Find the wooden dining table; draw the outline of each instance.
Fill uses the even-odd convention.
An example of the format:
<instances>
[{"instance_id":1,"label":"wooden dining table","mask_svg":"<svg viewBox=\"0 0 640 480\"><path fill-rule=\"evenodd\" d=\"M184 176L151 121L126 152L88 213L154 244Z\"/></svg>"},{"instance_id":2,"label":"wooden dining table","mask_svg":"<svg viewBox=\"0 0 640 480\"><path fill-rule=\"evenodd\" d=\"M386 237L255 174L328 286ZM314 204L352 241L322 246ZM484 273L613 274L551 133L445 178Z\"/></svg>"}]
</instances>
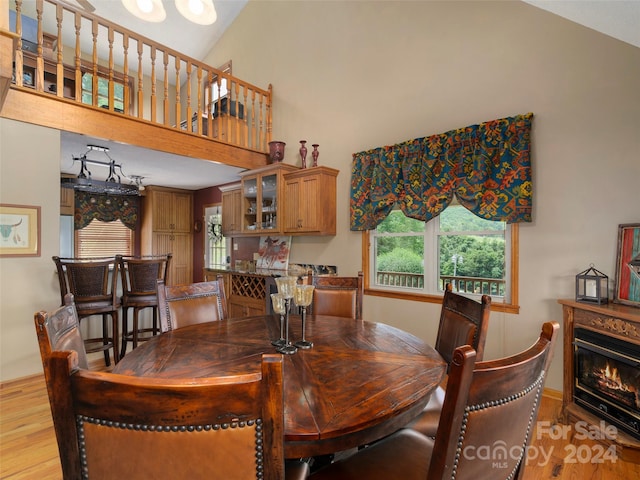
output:
<instances>
[{"instance_id":1,"label":"wooden dining table","mask_svg":"<svg viewBox=\"0 0 640 480\"><path fill-rule=\"evenodd\" d=\"M312 348L284 356L284 422L285 458L319 456L349 449L373 442L406 425L422 411L433 391L445 374L446 363L433 348L412 334L386 324L328 316L308 315L305 336L314 343ZM279 337L280 328L278 317L267 315L217 321L188 326L156 336L126 355L114 368L113 373L138 376L178 379L233 375L259 371L262 354L276 352L270 341ZM301 319L293 314L290 318L290 339L301 339Z\"/></svg>"}]
</instances>

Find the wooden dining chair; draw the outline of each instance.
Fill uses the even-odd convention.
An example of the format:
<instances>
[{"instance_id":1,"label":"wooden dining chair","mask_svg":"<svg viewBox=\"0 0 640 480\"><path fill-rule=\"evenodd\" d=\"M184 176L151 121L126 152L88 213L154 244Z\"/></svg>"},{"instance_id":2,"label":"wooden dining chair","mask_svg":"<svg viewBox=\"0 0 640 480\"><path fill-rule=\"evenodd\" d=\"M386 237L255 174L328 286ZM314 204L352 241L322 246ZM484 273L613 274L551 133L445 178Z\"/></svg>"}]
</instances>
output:
<instances>
[{"instance_id":1,"label":"wooden dining chair","mask_svg":"<svg viewBox=\"0 0 640 480\"><path fill-rule=\"evenodd\" d=\"M356 277L332 276L314 276L310 273L306 283L310 284L314 286L313 301L307 312L317 315L327 315L344 317L361 320L362 318L362 308L364 293L363 273L360 271Z\"/></svg>"},{"instance_id":2,"label":"wooden dining chair","mask_svg":"<svg viewBox=\"0 0 640 480\"><path fill-rule=\"evenodd\" d=\"M56 256L52 257L57 269L61 298L61 305L64 305L64 296L69 293L73 294L77 312L81 323L85 318L94 317L102 317L102 336L85 338L85 349L87 353L103 351L106 365L110 366L109 349L113 350L114 363L119 361L119 321L120 299L117 293L118 271L118 265L114 257L70 258L63 258Z\"/></svg>"},{"instance_id":3,"label":"wooden dining chair","mask_svg":"<svg viewBox=\"0 0 640 480\"><path fill-rule=\"evenodd\" d=\"M482 362L491 306L491 297L483 295L479 302L473 299L453 292L451 284L447 284L445 288L435 348L449 365L456 348L465 345L470 345L476 352L476 360ZM421 415L408 426L428 436L434 437L437 430L444 399L447 379L446 377L442 385L436 388Z\"/></svg>"},{"instance_id":4,"label":"wooden dining chair","mask_svg":"<svg viewBox=\"0 0 640 480\"><path fill-rule=\"evenodd\" d=\"M68 352L53 352L46 366L55 388L48 392L62 467L64 480L121 478L131 480L162 479L241 479L298 480L306 477L308 466L303 462L288 462L285 475L284 445L283 360L280 354L265 354L258 369L253 372L216 378L172 379L144 378L86 370L79 367L77 353Z\"/></svg>"},{"instance_id":5,"label":"wooden dining chair","mask_svg":"<svg viewBox=\"0 0 640 480\"><path fill-rule=\"evenodd\" d=\"M453 355L441 419L435 440L412 429L402 429L386 438L320 470L310 476L312 480L338 479L345 480L387 480L393 478L407 480L446 479L501 480L523 478L528 446L534 429L546 374L551 360L559 329L559 323L549 322L544 324L537 342L527 350L510 357L478 363L476 351L469 345L456 348Z\"/></svg>"},{"instance_id":6,"label":"wooden dining chair","mask_svg":"<svg viewBox=\"0 0 640 480\"><path fill-rule=\"evenodd\" d=\"M75 306L73 294L67 293L63 299L63 306L51 312L43 311L36 312L34 319L39 348L43 365L48 359L53 351L77 351L78 364L80 368L88 369L88 362L84 344L79 327L79 318Z\"/></svg>"},{"instance_id":7,"label":"wooden dining chair","mask_svg":"<svg viewBox=\"0 0 640 480\"><path fill-rule=\"evenodd\" d=\"M160 255L132 256L117 255L116 260L120 267L122 295L121 301L122 307L122 342L120 350L120 358L124 357L129 341L134 349L138 346L138 342L144 341L160 332L158 321L158 308L157 281L162 280L166 282L168 270L172 259L172 253ZM152 308L152 327L139 327L139 314L141 310ZM128 326L128 310L133 309L132 330Z\"/></svg>"},{"instance_id":8,"label":"wooden dining chair","mask_svg":"<svg viewBox=\"0 0 640 480\"><path fill-rule=\"evenodd\" d=\"M227 319L227 302L224 290L224 282L221 274L216 281L202 282L183 285L168 286L161 280L157 280L157 289L161 332L165 332L190 325L206 322Z\"/></svg>"}]
</instances>

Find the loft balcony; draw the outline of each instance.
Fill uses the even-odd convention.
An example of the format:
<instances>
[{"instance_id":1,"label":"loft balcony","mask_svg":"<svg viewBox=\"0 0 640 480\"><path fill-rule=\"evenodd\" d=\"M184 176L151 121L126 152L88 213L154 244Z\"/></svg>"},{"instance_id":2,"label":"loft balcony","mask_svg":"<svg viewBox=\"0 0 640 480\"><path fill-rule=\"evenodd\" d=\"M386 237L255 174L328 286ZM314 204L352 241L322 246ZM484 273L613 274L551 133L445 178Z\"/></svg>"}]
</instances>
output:
<instances>
[{"instance_id":1,"label":"loft balcony","mask_svg":"<svg viewBox=\"0 0 640 480\"><path fill-rule=\"evenodd\" d=\"M244 168L255 168L267 164L268 143L271 139L271 85L263 89L231 75L228 70L217 69L69 4L52 0L9 0L9 25L0 17L0 116L67 131Z\"/></svg>"}]
</instances>

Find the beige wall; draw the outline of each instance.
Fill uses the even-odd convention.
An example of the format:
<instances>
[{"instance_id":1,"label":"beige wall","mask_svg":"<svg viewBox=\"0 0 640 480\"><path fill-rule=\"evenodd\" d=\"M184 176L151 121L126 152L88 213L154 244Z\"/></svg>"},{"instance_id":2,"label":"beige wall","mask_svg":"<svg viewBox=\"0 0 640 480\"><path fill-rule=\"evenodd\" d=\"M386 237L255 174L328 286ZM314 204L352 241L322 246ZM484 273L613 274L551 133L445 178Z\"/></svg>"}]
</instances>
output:
<instances>
[{"instance_id":1,"label":"beige wall","mask_svg":"<svg viewBox=\"0 0 640 480\"><path fill-rule=\"evenodd\" d=\"M361 269L361 234L349 231L349 190L351 154L359 151L516 114L533 111L532 157L534 172L534 222L520 227L520 315L492 313L486 357L493 358L520 350L533 343L544 320L562 320L557 297L573 297L574 275L593 263L613 279L618 223L640 222L640 156L640 53L639 49L520 2L253 2L248 4L205 62L216 65L232 57L235 75L259 85L272 83L274 95L273 138L287 142L285 163L299 163L299 139L320 144L319 164L338 168L338 235L333 238L293 238L292 262L337 264L341 274L352 274ZM398 326L433 342L436 336L439 305L365 296L364 317ZM557 352L547 386L561 390L561 354Z\"/></svg>"},{"instance_id":2,"label":"beige wall","mask_svg":"<svg viewBox=\"0 0 640 480\"><path fill-rule=\"evenodd\" d=\"M320 144L319 164L338 168L338 234L331 238L294 238L291 261L336 264L343 275L361 270L361 233L350 232L348 207L351 154L360 151L514 114L533 112L534 222L520 227L520 315L492 313L486 357L493 358L520 350L532 343L543 320L562 320L556 298L573 296L574 275L592 263L613 278L617 224L640 221L639 207L640 149L640 50L521 2L250 2L204 63L219 65L232 58L234 75L258 85L274 84L274 138L287 142L285 162L296 164L299 139ZM60 302L51 257L58 252L58 204L59 134L49 129L0 119L0 202L43 206L43 245L41 258L0 259L0 381L42 371L33 326L33 312L54 307ZM364 314L368 319L397 325L431 342L435 339L438 305L365 296ZM561 389L561 356L558 351L547 386Z\"/></svg>"}]
</instances>

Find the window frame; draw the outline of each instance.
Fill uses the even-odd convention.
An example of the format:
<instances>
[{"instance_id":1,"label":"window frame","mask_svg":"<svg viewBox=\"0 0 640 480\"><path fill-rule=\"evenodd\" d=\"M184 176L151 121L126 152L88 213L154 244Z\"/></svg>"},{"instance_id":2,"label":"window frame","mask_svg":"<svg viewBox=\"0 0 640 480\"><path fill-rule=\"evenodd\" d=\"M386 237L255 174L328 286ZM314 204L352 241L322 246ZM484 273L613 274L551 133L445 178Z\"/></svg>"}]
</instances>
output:
<instances>
[{"instance_id":1,"label":"window frame","mask_svg":"<svg viewBox=\"0 0 640 480\"><path fill-rule=\"evenodd\" d=\"M130 116L132 107L131 100L131 95L128 94L133 90L133 79L129 76L126 82L124 74L113 70L113 83L116 84L122 85L123 89L123 96L122 100L123 104L123 112L119 112L114 108L115 113L124 113ZM80 68L83 78L85 74L94 75L93 64L92 64L82 59ZM92 101L90 104L82 102L82 94L89 91L82 89L82 81L80 84L80 102L86 105L96 106L102 108L98 104L97 100L100 96L93 94L93 87L91 93L92 97ZM103 66L99 65L97 67L97 78L109 82L109 70ZM95 82L92 79L92 88ZM107 97L107 107L108 105L108 99Z\"/></svg>"},{"instance_id":2,"label":"window frame","mask_svg":"<svg viewBox=\"0 0 640 480\"><path fill-rule=\"evenodd\" d=\"M370 281L372 270L371 259L372 249L370 229L362 232L362 261L364 276L364 282L365 294L374 296L431 303L441 303L443 296L429 293L415 293L393 289L387 289L377 286L373 287ZM519 227L518 223L506 224L505 233L505 240L510 242L510 268L505 273L505 281L509 283L510 293L510 300L502 302L492 302L491 309L495 311L518 314L520 309L519 302L518 280L519 276ZM437 234L432 237L437 240Z\"/></svg>"}]
</instances>

